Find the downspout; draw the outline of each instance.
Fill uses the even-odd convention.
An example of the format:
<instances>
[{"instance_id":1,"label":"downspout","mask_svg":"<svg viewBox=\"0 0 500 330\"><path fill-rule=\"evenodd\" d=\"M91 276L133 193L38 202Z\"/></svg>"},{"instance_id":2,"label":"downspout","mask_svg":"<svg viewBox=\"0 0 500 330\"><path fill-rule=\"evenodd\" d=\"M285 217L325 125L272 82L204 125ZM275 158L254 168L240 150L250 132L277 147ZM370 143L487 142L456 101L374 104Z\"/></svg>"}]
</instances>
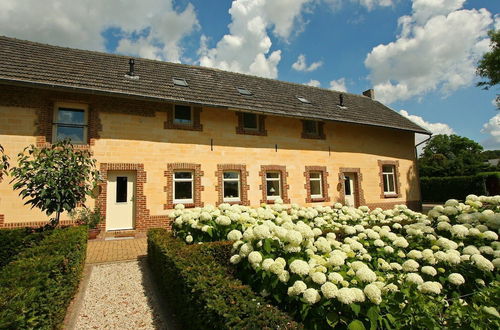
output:
<instances>
[{"instance_id":1,"label":"downspout","mask_svg":"<svg viewBox=\"0 0 500 330\"><path fill-rule=\"evenodd\" d=\"M417 148L422 144L428 141L432 138L432 132L427 139L415 145L415 159L416 173L419 191L419 197L421 209L418 211L422 211L422 204L423 206L422 199L422 195L420 182L420 178L418 166L418 152Z\"/></svg>"}]
</instances>

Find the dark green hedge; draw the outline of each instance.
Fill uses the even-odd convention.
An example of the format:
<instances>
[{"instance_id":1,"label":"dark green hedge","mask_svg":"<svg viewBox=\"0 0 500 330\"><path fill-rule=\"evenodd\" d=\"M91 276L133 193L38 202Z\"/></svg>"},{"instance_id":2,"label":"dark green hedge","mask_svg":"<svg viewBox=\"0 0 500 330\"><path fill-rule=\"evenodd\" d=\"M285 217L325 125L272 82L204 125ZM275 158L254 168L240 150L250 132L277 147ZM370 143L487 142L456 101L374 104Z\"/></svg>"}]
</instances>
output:
<instances>
[{"instance_id":1,"label":"dark green hedge","mask_svg":"<svg viewBox=\"0 0 500 330\"><path fill-rule=\"evenodd\" d=\"M39 244L23 251L15 259L0 270L0 329L49 329L60 328L64 319L67 307L77 289L83 268L86 254L87 232L87 227L71 227L73 228L57 229L46 232L44 237Z\"/></svg>"},{"instance_id":2,"label":"dark green hedge","mask_svg":"<svg viewBox=\"0 0 500 330\"><path fill-rule=\"evenodd\" d=\"M17 255L26 249L37 244L44 236L44 232L34 232L30 229L2 229L0 232L0 269L6 265L13 260L14 260Z\"/></svg>"},{"instance_id":3,"label":"dark green hedge","mask_svg":"<svg viewBox=\"0 0 500 330\"><path fill-rule=\"evenodd\" d=\"M217 261L221 256L228 253L227 246L208 243L200 245L187 245L182 241L173 237L171 233L163 229L153 229L148 232L148 260L156 279L165 296L175 304L175 311L186 329L290 329L303 328L300 324L296 323L289 315L268 304L261 296L257 295L247 286L233 276L227 266Z\"/></svg>"}]
</instances>

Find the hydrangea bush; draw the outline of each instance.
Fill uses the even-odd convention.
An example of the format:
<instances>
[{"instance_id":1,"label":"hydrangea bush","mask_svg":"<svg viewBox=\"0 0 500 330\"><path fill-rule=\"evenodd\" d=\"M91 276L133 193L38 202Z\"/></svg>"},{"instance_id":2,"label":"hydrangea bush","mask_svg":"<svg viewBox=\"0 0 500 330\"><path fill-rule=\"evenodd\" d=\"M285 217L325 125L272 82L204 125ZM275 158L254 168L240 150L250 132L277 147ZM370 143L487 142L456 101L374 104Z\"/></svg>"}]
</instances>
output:
<instances>
[{"instance_id":1,"label":"hydrangea bush","mask_svg":"<svg viewBox=\"0 0 500 330\"><path fill-rule=\"evenodd\" d=\"M338 203L333 206L302 207L277 203L254 208L236 205L221 204L218 208L211 206L186 210L179 204L170 216L174 219L174 233L189 244L221 240L234 241L231 263L235 264L241 277L256 290L312 328L332 327L367 328L398 328L407 326L440 327L463 327L498 328L500 318L496 308L500 294L500 243L497 236L500 226L500 196L492 197L469 195L464 203L449 199L443 206L437 206L426 215L412 211L402 204L391 210L346 207Z\"/></svg>"}]
</instances>

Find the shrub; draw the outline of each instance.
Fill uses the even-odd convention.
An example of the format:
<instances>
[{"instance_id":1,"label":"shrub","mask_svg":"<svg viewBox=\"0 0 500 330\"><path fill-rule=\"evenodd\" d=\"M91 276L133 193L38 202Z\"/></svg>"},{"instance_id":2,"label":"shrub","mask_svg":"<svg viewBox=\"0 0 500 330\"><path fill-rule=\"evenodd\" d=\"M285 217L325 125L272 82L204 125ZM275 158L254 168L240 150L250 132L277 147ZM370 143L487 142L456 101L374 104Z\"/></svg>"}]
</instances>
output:
<instances>
[{"instance_id":1,"label":"shrub","mask_svg":"<svg viewBox=\"0 0 500 330\"><path fill-rule=\"evenodd\" d=\"M257 295L248 287L232 276L225 265L218 263L212 255L221 253L218 248L196 245L188 246L179 239L172 237L170 233L163 229L153 229L148 232L148 260L158 283L165 295L176 304L176 313L187 328L194 329L204 329L211 328L219 329L238 328L267 329L274 328L291 329L303 327L291 319L288 315L270 305L261 297Z\"/></svg>"},{"instance_id":2,"label":"shrub","mask_svg":"<svg viewBox=\"0 0 500 330\"><path fill-rule=\"evenodd\" d=\"M470 194L481 195L487 195L487 192L485 182L485 177L481 175L477 175L473 176L441 177L422 177L420 180L421 185L422 201L427 202L443 202L449 199L465 200L465 197Z\"/></svg>"},{"instance_id":3,"label":"shrub","mask_svg":"<svg viewBox=\"0 0 500 330\"><path fill-rule=\"evenodd\" d=\"M15 259L16 256L27 248L28 248L38 243L44 236L44 232L39 233L37 232L33 232L29 229L2 229L0 232L0 269Z\"/></svg>"},{"instance_id":4,"label":"shrub","mask_svg":"<svg viewBox=\"0 0 500 330\"><path fill-rule=\"evenodd\" d=\"M65 316L67 307L73 296L78 286L84 264L86 252L87 228L82 226L48 231L38 245L29 248L20 253L15 260L6 265L0 272L0 329L45 329L60 328Z\"/></svg>"}]
</instances>

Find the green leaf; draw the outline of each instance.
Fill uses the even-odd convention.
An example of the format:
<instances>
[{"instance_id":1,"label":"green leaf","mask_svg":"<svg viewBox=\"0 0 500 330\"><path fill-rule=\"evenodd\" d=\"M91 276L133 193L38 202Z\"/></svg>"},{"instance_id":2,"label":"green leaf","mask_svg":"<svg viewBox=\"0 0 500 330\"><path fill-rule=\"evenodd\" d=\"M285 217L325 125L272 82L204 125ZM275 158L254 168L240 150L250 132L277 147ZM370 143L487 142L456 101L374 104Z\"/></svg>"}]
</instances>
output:
<instances>
[{"instance_id":1,"label":"green leaf","mask_svg":"<svg viewBox=\"0 0 500 330\"><path fill-rule=\"evenodd\" d=\"M326 320L329 326L333 328L337 325L340 319L338 314L334 312L328 312L326 316Z\"/></svg>"},{"instance_id":2,"label":"green leaf","mask_svg":"<svg viewBox=\"0 0 500 330\"><path fill-rule=\"evenodd\" d=\"M375 306L373 306L369 308L366 315L367 315L370 321L370 329L373 330L377 328L377 322L379 318L379 308Z\"/></svg>"},{"instance_id":3,"label":"green leaf","mask_svg":"<svg viewBox=\"0 0 500 330\"><path fill-rule=\"evenodd\" d=\"M271 247L271 243L269 239L265 239L264 242L264 246L263 244L264 250L267 253L271 253L272 249Z\"/></svg>"},{"instance_id":4,"label":"green leaf","mask_svg":"<svg viewBox=\"0 0 500 330\"><path fill-rule=\"evenodd\" d=\"M351 330L364 330L366 329L363 323L359 320L354 320L348 325L348 329Z\"/></svg>"},{"instance_id":5,"label":"green leaf","mask_svg":"<svg viewBox=\"0 0 500 330\"><path fill-rule=\"evenodd\" d=\"M357 304L352 303L354 304L350 304L351 311L352 310L355 314L357 317L361 309L361 306Z\"/></svg>"}]
</instances>

